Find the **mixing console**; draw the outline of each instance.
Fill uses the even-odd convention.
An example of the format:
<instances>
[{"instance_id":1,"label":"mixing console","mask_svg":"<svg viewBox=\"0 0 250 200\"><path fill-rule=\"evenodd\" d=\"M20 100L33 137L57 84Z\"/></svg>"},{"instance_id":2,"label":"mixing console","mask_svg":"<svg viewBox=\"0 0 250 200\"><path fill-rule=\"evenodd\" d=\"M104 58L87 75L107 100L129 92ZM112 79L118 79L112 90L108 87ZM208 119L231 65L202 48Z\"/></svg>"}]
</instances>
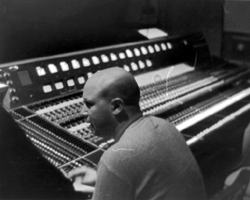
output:
<instances>
[{"instance_id":1,"label":"mixing console","mask_svg":"<svg viewBox=\"0 0 250 200\"><path fill-rule=\"evenodd\" d=\"M248 87L244 88L243 87L239 88L231 88L224 91L220 93L215 96L209 97L202 101L193 105L191 105L187 108L181 111L176 114L169 117L168 120L175 124L178 130L181 131L185 130L203 120L211 116L215 115L226 108L230 107L230 106L250 97L250 88ZM249 103L247 102L247 100L245 104Z\"/></svg>"},{"instance_id":2,"label":"mixing console","mask_svg":"<svg viewBox=\"0 0 250 200\"><path fill-rule=\"evenodd\" d=\"M96 71L114 66L121 67L133 74L141 90L140 106L144 115L159 115L171 121L184 135L188 143L191 147L209 135L215 130L250 109L247 99L250 99L250 86L248 80L250 69L234 66L224 62L211 63L208 49L204 39L199 33L187 36L170 38L161 38L133 43L124 44L41 58L0 65L0 81L5 83L9 86L11 107L9 111L20 126L24 129L27 136L40 151L45 158L65 174L74 168L83 165L95 167L104 151L114 142L112 139L108 141L101 137L96 136L88 123L86 123L81 111L83 104L81 90L87 79ZM197 128L195 132L189 130L212 116L216 119L209 122L206 128Z\"/></svg>"},{"instance_id":3,"label":"mixing console","mask_svg":"<svg viewBox=\"0 0 250 200\"><path fill-rule=\"evenodd\" d=\"M177 77L164 79L147 85L142 87L141 90L142 95L141 100L141 108L145 115L150 114L160 114L175 106L179 104L184 104L190 97L193 98L198 97L198 96L211 91L222 86L225 86L225 82L229 83L246 74L250 72L243 71L239 70L231 70L224 71L220 70L211 72L202 72L196 71L187 73Z\"/></svg>"},{"instance_id":4,"label":"mixing console","mask_svg":"<svg viewBox=\"0 0 250 200\"><path fill-rule=\"evenodd\" d=\"M83 164L88 165L95 166L97 161L95 159L92 154L89 159L86 155L91 152L92 153L98 154L98 158L103 152L103 149L108 143L113 141L107 141L104 143L98 143L99 147L92 144L97 144L96 138L93 134L88 131L85 132L85 134L89 134L89 136L84 138L82 136L82 141L70 136L63 128L54 123L52 124L45 119L41 118L36 115L31 115L23 118L18 119L17 121L20 125L26 132L27 136L49 161L54 165L66 173L75 167L83 165ZM19 116L22 111L23 113L23 108L15 110L13 114ZM82 129L83 134L84 133L84 129ZM85 156L85 158L82 157Z\"/></svg>"}]
</instances>

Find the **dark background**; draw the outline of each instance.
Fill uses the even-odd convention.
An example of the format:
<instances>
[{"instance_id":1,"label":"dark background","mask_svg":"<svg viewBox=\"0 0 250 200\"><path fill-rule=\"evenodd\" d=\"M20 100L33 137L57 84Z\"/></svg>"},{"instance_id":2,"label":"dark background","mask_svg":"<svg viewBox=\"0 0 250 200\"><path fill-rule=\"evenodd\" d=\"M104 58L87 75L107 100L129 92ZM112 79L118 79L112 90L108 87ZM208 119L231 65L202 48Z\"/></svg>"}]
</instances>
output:
<instances>
[{"instance_id":1,"label":"dark background","mask_svg":"<svg viewBox=\"0 0 250 200\"><path fill-rule=\"evenodd\" d=\"M223 24L223 0L176 0L172 1L166 0L52 0L0 0L0 63L20 60L28 58L50 55L66 52L80 50L97 46L139 39L133 34L135 29L145 27L158 27L163 29L172 35L202 31L207 39L212 54L216 55L220 55Z\"/></svg>"}]
</instances>

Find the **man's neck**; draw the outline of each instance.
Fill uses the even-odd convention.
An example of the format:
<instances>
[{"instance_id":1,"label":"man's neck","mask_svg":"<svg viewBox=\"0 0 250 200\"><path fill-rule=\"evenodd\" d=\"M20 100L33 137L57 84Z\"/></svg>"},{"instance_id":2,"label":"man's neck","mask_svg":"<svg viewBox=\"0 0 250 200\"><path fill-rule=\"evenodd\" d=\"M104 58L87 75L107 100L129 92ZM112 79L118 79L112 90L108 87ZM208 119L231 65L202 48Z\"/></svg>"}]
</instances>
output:
<instances>
[{"instance_id":1,"label":"man's neck","mask_svg":"<svg viewBox=\"0 0 250 200\"><path fill-rule=\"evenodd\" d=\"M118 141L128 127L135 121L141 117L142 117L142 112L140 111L139 111L129 114L128 119L124 121L123 121L116 127L115 134L114 138L116 142Z\"/></svg>"}]
</instances>

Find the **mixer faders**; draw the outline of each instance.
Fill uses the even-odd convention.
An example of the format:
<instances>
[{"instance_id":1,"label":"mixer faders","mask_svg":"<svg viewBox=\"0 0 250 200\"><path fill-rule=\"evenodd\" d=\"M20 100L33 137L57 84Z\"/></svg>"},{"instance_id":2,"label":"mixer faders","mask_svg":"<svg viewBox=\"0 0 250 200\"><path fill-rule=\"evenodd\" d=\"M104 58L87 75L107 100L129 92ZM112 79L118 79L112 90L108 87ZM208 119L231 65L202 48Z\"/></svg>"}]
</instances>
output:
<instances>
[{"instance_id":1,"label":"mixer faders","mask_svg":"<svg viewBox=\"0 0 250 200\"><path fill-rule=\"evenodd\" d=\"M68 132L77 137L83 140L86 140L92 143L97 146L98 146L104 142L103 138L95 135L93 133L90 129L89 127L89 123L86 123L84 117L81 113L81 112L83 105L83 101L80 92L80 94L70 95L69 97L65 97L62 99L55 100L51 102L40 104L34 106L30 106L29 109L31 109L37 114L43 118L57 125L62 127L68 131Z\"/></svg>"}]
</instances>

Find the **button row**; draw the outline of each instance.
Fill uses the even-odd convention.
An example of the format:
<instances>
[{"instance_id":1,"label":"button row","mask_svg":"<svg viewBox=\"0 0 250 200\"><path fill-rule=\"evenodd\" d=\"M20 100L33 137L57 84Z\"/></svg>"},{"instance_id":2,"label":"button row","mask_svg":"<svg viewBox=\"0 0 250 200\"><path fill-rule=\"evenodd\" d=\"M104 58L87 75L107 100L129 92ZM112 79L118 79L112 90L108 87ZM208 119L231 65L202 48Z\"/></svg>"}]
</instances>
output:
<instances>
[{"instance_id":1,"label":"button row","mask_svg":"<svg viewBox=\"0 0 250 200\"><path fill-rule=\"evenodd\" d=\"M56 90L60 90L65 88L65 84L64 86L65 83L61 81L57 82L54 85L56 89ZM45 84L42 88L44 93L48 93L52 92L53 88L52 90L52 85L48 84L46 86ZM74 79L69 79L66 81L66 85L69 87L74 87L76 84ZM85 78L82 76L78 77L77 80L78 84L83 85L85 82Z\"/></svg>"},{"instance_id":2,"label":"button row","mask_svg":"<svg viewBox=\"0 0 250 200\"><path fill-rule=\"evenodd\" d=\"M91 66L91 62L94 65L98 65L102 63L107 63L111 61L116 61L119 59L123 60L123 59L141 56L142 55L152 54L156 52L166 51L168 49L172 49L173 47L172 43L169 42L165 43L161 42L163 43L146 45L139 47L138 47L131 49L127 49L118 53L113 53L112 51L109 55L107 54L101 54L100 56L96 56L96 55L89 58L84 57L80 61L76 59L72 59L70 62L71 66L74 69L78 69L82 67L80 66L87 67ZM65 72L71 70L69 65L66 61L62 61L59 63L60 67L52 63L47 65L49 72L52 74L59 72L59 67L61 71ZM44 76L46 75L46 71L45 67L37 66L36 68L36 72L38 76Z\"/></svg>"},{"instance_id":3,"label":"button row","mask_svg":"<svg viewBox=\"0 0 250 200\"><path fill-rule=\"evenodd\" d=\"M139 69L143 69L147 67L152 67L153 64L151 60L147 59L144 61L140 60L136 63L137 62L131 62L130 65L125 65L123 66L124 70L129 71L127 72L134 71L138 71ZM52 92L53 89L51 85L48 84L43 86L43 91L44 93L48 93ZM61 82L56 82L54 85L56 89L56 90L60 90L65 88L64 84L61 80ZM66 81L66 85L69 87L74 87L76 84L74 80L75 79L69 79ZM86 81L84 77L82 76L81 76L77 78L77 80L78 84L83 85L85 82ZM88 78L90 78L93 74L94 73L88 72L87 75Z\"/></svg>"},{"instance_id":4,"label":"button row","mask_svg":"<svg viewBox=\"0 0 250 200\"><path fill-rule=\"evenodd\" d=\"M143 69L147 67L152 67L153 64L151 60L147 59L144 61L140 60L136 63L137 62L131 62L129 67L129 65L125 65L123 66L124 70L128 71L128 72L132 71L136 71L140 69Z\"/></svg>"}]
</instances>

